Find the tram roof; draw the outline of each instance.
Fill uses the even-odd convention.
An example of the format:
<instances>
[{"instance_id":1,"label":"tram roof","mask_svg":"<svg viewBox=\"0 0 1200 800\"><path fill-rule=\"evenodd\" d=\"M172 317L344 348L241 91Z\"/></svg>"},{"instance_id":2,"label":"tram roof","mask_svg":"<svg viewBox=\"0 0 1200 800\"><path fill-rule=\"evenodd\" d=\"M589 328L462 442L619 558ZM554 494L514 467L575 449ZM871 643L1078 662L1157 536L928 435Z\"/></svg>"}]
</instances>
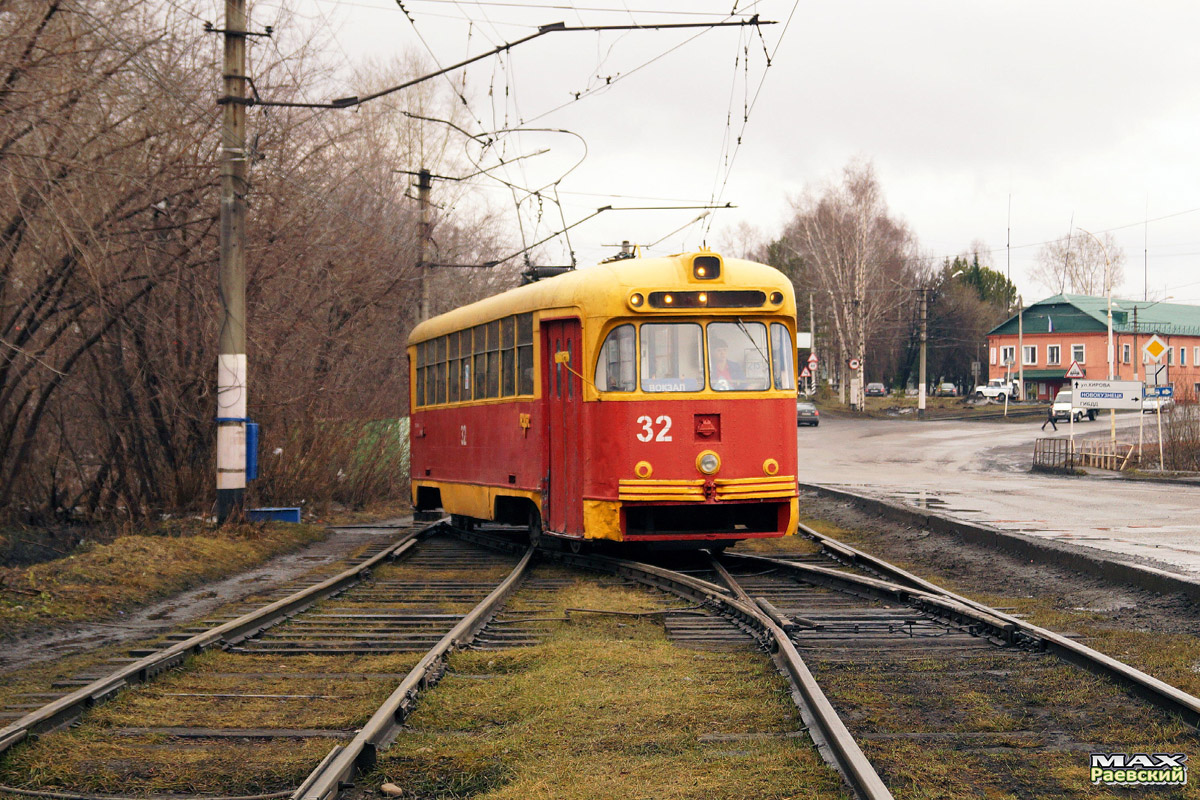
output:
<instances>
[{"instance_id":1,"label":"tram roof","mask_svg":"<svg viewBox=\"0 0 1200 800\"><path fill-rule=\"evenodd\" d=\"M565 308L582 308L585 317L630 316L642 314L630 310L627 300L631 292L676 291L683 289L757 289L782 292L785 300L781 306L770 309L689 309L686 313L706 312L716 315L770 312L795 315L794 291L790 280L774 267L747 260L722 257L710 251L699 251L658 258L632 258L601 263L521 286L461 307L418 324L409 335L409 343L415 343L510 315L546 309ZM721 276L716 279L695 279L692 274L693 259L700 255L721 257L722 263ZM651 311L644 314L648 319L660 315Z\"/></svg>"}]
</instances>

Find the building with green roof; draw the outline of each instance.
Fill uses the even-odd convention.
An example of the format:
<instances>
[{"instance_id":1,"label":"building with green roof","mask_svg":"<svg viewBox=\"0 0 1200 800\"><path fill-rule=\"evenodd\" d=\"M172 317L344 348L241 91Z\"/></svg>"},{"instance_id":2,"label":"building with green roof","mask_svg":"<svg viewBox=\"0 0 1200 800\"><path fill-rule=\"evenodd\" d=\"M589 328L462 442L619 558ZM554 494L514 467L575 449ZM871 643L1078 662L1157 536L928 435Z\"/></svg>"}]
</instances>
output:
<instances>
[{"instance_id":1,"label":"building with green roof","mask_svg":"<svg viewBox=\"0 0 1200 800\"><path fill-rule=\"evenodd\" d=\"M1067 372L1077 363L1081 378L1100 379L1109 378L1108 333L1108 298L1062 293L1034 303L988 332L989 378L1024 378L1024 396L1028 399L1051 400L1068 379ZM1152 335L1166 346L1160 362L1166 366L1164 381L1174 385L1177 400L1191 400L1200 395L1200 306L1113 298L1112 303L1113 358L1112 379L1145 381L1147 365L1154 362L1142 351Z\"/></svg>"}]
</instances>

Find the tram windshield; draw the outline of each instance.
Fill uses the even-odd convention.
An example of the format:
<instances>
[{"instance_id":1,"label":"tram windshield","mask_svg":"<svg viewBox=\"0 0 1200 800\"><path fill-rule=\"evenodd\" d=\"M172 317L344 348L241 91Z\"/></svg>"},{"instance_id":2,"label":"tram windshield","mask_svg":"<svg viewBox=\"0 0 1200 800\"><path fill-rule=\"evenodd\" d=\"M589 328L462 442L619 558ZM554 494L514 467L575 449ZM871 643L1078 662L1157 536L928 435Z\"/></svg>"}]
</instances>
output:
<instances>
[{"instance_id":1,"label":"tram windshield","mask_svg":"<svg viewBox=\"0 0 1200 800\"><path fill-rule=\"evenodd\" d=\"M645 392L692 392L701 390L704 385L702 330L701 325L693 323L646 323L640 327L641 343L641 389Z\"/></svg>"},{"instance_id":2,"label":"tram windshield","mask_svg":"<svg viewBox=\"0 0 1200 800\"><path fill-rule=\"evenodd\" d=\"M645 323L638 328L631 324L623 324L611 330L601 347L595 368L594 381L596 388L603 392L633 392L639 388L646 393L698 392L710 387L714 391L750 391L795 390L794 343L787 327L779 323L735 321L710 322L706 327L691 322Z\"/></svg>"},{"instance_id":3,"label":"tram windshield","mask_svg":"<svg viewBox=\"0 0 1200 800\"><path fill-rule=\"evenodd\" d=\"M745 323L740 321L734 322L710 323L707 328L708 338L708 362L710 387L716 391L758 391L770 389L771 385L766 325L756 322Z\"/></svg>"}]
</instances>

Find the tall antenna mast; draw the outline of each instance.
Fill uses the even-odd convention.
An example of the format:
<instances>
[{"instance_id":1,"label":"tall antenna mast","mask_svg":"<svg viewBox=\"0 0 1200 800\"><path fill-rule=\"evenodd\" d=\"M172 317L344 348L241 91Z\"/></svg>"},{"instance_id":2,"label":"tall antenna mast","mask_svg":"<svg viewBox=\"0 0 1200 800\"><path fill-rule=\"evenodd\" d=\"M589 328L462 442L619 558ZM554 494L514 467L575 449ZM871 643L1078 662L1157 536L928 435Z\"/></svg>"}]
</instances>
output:
<instances>
[{"instance_id":1,"label":"tall antenna mast","mask_svg":"<svg viewBox=\"0 0 1200 800\"><path fill-rule=\"evenodd\" d=\"M1011 191L1008 197L1008 217L1006 239L1006 276L1011 284Z\"/></svg>"}]
</instances>

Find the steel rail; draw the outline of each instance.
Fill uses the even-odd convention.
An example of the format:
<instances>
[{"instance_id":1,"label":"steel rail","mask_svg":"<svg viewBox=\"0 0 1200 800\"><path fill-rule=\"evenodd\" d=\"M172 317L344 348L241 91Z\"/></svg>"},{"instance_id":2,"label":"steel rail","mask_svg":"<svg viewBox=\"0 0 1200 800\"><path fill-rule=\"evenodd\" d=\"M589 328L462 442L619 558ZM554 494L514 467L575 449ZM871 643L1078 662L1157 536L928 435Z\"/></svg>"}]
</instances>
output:
<instances>
[{"instance_id":1,"label":"steel rail","mask_svg":"<svg viewBox=\"0 0 1200 800\"><path fill-rule=\"evenodd\" d=\"M893 796L861 750L808 669L786 632L770 616L745 594L728 573L719 568L729 583L728 588L690 576L642 563L604 556L549 553L555 559L586 568L602 569L707 605L719 608L739 626L754 631L767 648L776 664L795 687L793 695L809 733L823 758L839 772L851 790L862 800L890 800Z\"/></svg>"},{"instance_id":2,"label":"steel rail","mask_svg":"<svg viewBox=\"0 0 1200 800\"><path fill-rule=\"evenodd\" d=\"M325 597L340 591L359 580L380 562L398 557L415 545L417 539L440 524L440 520L403 535L395 544L363 562L321 582L249 613L155 652L121 668L22 717L0 730L0 754L32 735L59 727L77 717L85 710L108 699L125 687L146 681L183 661L188 655L200 653L213 646L245 638L281 621Z\"/></svg>"},{"instance_id":3,"label":"steel rail","mask_svg":"<svg viewBox=\"0 0 1200 800\"><path fill-rule=\"evenodd\" d=\"M774 645L772 657L778 667L790 678L803 700L797 704L821 755L837 769L857 797L879 800L893 796L844 724L796 649L789 635L770 612L752 599L725 568L717 557L710 555L713 567L741 601L758 611L760 623L770 636Z\"/></svg>"},{"instance_id":4,"label":"steel rail","mask_svg":"<svg viewBox=\"0 0 1200 800\"><path fill-rule=\"evenodd\" d=\"M871 570L891 578L893 583L779 559L738 555L732 557L783 566L806 576L805 580L816 581L828 586L839 583L872 592L884 592L900 602L906 602L906 596L914 604L943 615L971 621L989 628L998 636L1010 642L1023 642L1052 653L1064 660L1114 681L1161 708L1180 717L1193 727L1200 727L1200 699L1144 672L1074 640L948 590L880 559L800 524L801 531L842 563Z\"/></svg>"},{"instance_id":5,"label":"steel rail","mask_svg":"<svg viewBox=\"0 0 1200 800\"><path fill-rule=\"evenodd\" d=\"M293 800L331 800L337 797L343 785L350 782L358 772L369 770L375 764L379 750L390 741L415 703L421 690L434 686L444 672L446 659L452 651L470 642L486 624L524 578L537 551L530 545L514 570L478 605L468 614L423 657L348 744L335 747L292 795Z\"/></svg>"}]
</instances>

